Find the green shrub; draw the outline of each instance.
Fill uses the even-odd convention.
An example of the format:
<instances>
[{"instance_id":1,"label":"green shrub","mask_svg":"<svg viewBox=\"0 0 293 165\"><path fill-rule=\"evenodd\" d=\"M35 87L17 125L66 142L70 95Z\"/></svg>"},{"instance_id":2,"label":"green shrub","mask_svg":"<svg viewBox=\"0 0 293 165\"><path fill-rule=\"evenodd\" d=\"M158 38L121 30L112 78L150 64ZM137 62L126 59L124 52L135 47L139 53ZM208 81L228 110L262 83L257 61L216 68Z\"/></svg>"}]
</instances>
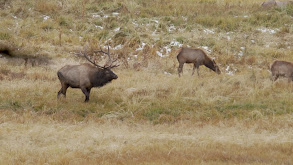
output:
<instances>
[{"instance_id":1,"label":"green shrub","mask_svg":"<svg viewBox=\"0 0 293 165\"><path fill-rule=\"evenodd\" d=\"M4 32L0 32L0 40L9 40L11 37L12 36L8 33Z\"/></svg>"},{"instance_id":2,"label":"green shrub","mask_svg":"<svg viewBox=\"0 0 293 165\"><path fill-rule=\"evenodd\" d=\"M99 32L94 34L94 38L98 39L99 40L106 39L108 37L109 33L109 31L107 30L103 30L99 31Z\"/></svg>"}]
</instances>

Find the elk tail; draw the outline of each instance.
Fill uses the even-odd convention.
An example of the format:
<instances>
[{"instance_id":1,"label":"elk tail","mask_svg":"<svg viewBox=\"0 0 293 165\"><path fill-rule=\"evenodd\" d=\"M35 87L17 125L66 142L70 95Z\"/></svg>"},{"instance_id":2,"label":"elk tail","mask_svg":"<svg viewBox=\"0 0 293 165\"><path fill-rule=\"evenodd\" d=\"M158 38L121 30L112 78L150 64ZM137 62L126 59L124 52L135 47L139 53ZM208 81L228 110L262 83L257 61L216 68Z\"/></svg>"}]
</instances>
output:
<instances>
[{"instance_id":1,"label":"elk tail","mask_svg":"<svg viewBox=\"0 0 293 165\"><path fill-rule=\"evenodd\" d=\"M59 72L58 70L57 75L59 79L59 80L64 79L64 77L60 71Z\"/></svg>"}]
</instances>

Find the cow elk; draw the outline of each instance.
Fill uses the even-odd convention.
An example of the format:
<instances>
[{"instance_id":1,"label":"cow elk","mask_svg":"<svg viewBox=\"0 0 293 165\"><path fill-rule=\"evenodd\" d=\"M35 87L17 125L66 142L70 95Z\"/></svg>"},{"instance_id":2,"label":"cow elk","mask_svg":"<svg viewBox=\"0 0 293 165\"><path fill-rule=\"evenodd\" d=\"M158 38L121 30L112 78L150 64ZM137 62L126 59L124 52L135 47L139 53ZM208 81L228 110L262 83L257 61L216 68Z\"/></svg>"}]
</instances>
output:
<instances>
[{"instance_id":1,"label":"cow elk","mask_svg":"<svg viewBox=\"0 0 293 165\"><path fill-rule=\"evenodd\" d=\"M273 0L269 0L264 2L260 5L264 8L268 8L277 7L285 7L289 5L293 5L293 1L279 1Z\"/></svg>"},{"instance_id":2,"label":"cow elk","mask_svg":"<svg viewBox=\"0 0 293 165\"><path fill-rule=\"evenodd\" d=\"M199 77L199 67L200 65L204 65L208 68L212 70L218 74L222 73L221 72L215 61L208 57L204 51L200 49L185 48L181 48L178 55L177 54L177 59L179 63L178 72L179 78L180 76L180 75L183 71L183 67L184 63L193 63L193 70L192 75L194 74L195 70L196 69L197 69L197 73Z\"/></svg>"},{"instance_id":3,"label":"cow elk","mask_svg":"<svg viewBox=\"0 0 293 165\"><path fill-rule=\"evenodd\" d=\"M273 62L270 69L272 74L272 81L276 81L279 77L284 77L288 78L288 81L293 81L293 63L285 61L281 61L277 60Z\"/></svg>"},{"instance_id":4,"label":"cow elk","mask_svg":"<svg viewBox=\"0 0 293 165\"><path fill-rule=\"evenodd\" d=\"M85 102L89 101L89 97L91 89L91 88L96 87L101 87L112 81L113 79L117 79L119 77L114 73L113 73L111 69L120 65L111 65L117 60L112 60L110 56L109 50L109 46L107 52L105 52L101 49L100 51L95 51L95 53L100 53L107 54L108 58L109 58L107 63L103 66L96 64L95 60L93 60L87 55L86 46L84 48L84 52L74 53L74 54L85 57L91 64L87 63L86 63L79 65L67 65L60 69L57 73L59 79L61 83L61 88L59 92L58 93L57 97L58 99L61 94L65 96L66 98L66 92L68 87L75 88L80 88L84 94L85 96Z\"/></svg>"}]
</instances>

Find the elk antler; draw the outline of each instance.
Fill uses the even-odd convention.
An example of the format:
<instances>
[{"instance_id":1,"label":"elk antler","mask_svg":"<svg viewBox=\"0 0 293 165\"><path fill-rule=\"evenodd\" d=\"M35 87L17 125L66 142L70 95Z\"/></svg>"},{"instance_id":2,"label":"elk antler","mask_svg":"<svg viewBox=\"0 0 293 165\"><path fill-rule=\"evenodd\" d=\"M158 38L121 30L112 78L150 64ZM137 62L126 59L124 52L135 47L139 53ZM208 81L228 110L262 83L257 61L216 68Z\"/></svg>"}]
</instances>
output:
<instances>
[{"instance_id":1,"label":"elk antler","mask_svg":"<svg viewBox=\"0 0 293 165\"><path fill-rule=\"evenodd\" d=\"M79 53L77 53L73 52L73 54L85 57L89 62L96 66L100 68L105 68L95 63L95 60L92 61L88 55L87 54L87 50L86 52L87 46L86 44L84 47L84 51L82 54L81 49Z\"/></svg>"},{"instance_id":2,"label":"elk antler","mask_svg":"<svg viewBox=\"0 0 293 165\"><path fill-rule=\"evenodd\" d=\"M81 51L78 53L73 53L73 54L85 57L89 62L98 67L103 69L108 68L113 68L118 66L120 65L112 65L113 63L114 62L118 60L116 59L113 61L110 56L109 45L108 48L107 52L103 51L101 47L100 46L100 50L93 51L93 53L100 53L107 54L108 58L109 58L108 60L103 67L95 63L95 60L91 60L91 59L87 54L87 50L86 52L87 45L84 46L84 50L83 54ZM109 60L110 64L107 66L106 66Z\"/></svg>"},{"instance_id":3,"label":"elk antler","mask_svg":"<svg viewBox=\"0 0 293 165\"><path fill-rule=\"evenodd\" d=\"M108 46L107 52L103 51L101 47L100 46L100 50L98 51L94 51L94 53L102 53L107 54L107 55L109 59L108 60L105 64L103 68L112 68L120 66L118 65L120 64L112 65L116 60L117 62L117 59L113 60L112 60L110 56L109 45ZM110 64L107 66L108 61L109 61Z\"/></svg>"}]
</instances>

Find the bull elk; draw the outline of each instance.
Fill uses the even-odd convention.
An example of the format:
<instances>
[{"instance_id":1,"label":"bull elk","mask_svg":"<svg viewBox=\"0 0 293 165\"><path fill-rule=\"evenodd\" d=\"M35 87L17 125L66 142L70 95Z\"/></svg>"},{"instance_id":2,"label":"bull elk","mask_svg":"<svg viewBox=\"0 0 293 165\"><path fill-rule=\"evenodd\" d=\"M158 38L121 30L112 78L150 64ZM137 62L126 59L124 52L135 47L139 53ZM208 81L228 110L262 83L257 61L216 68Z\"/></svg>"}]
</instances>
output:
<instances>
[{"instance_id":1,"label":"bull elk","mask_svg":"<svg viewBox=\"0 0 293 165\"><path fill-rule=\"evenodd\" d=\"M68 87L75 88L80 88L84 94L85 96L85 102L89 101L89 97L91 89L91 88L96 87L101 87L112 81L113 79L117 79L119 77L114 73L113 73L111 69L120 65L112 65L116 60L113 61L110 56L109 50L109 46L107 52L105 52L101 49L100 51L95 51L95 53L100 53L107 54L107 55L109 59L104 66L99 66L101 65L96 64L95 60L92 60L87 54L86 50L86 46L85 45L84 50L83 54L80 50L80 53L74 53L74 54L85 57L91 64L87 63L86 63L79 65L67 65L61 68L57 73L59 79L61 83L61 88L59 92L58 93L57 98L59 98L60 94L64 95L65 98L66 96L66 92ZM108 61L110 63L107 65Z\"/></svg>"},{"instance_id":2,"label":"bull elk","mask_svg":"<svg viewBox=\"0 0 293 165\"><path fill-rule=\"evenodd\" d=\"M283 77L289 78L288 79L289 81L293 81L293 63L285 61L281 61L277 60L273 62L270 69L272 74L272 81L276 81L280 76Z\"/></svg>"},{"instance_id":3,"label":"bull elk","mask_svg":"<svg viewBox=\"0 0 293 165\"><path fill-rule=\"evenodd\" d=\"M177 59L179 63L178 72L179 78L181 73L183 72L183 67L184 63L193 63L193 70L192 75L194 74L195 70L196 69L197 69L197 73L199 77L199 67L200 65L204 65L208 68L212 70L218 74L222 73L221 72L215 61L208 57L204 51L200 49L185 48L181 48L178 55L177 54Z\"/></svg>"}]
</instances>

